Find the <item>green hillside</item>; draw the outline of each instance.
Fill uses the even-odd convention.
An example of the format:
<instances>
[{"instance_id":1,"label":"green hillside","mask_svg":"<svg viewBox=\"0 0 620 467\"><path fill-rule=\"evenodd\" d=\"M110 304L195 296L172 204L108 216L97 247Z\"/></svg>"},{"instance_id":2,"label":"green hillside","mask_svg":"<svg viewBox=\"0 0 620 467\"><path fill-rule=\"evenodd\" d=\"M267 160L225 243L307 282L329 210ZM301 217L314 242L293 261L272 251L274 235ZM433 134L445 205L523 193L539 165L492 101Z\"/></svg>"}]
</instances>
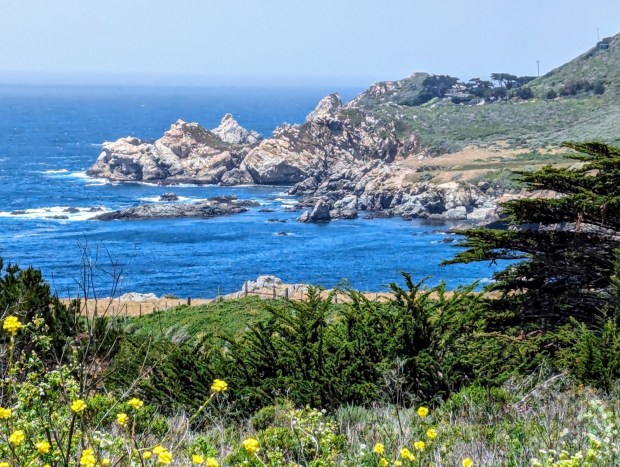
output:
<instances>
[{"instance_id":1,"label":"green hillside","mask_svg":"<svg viewBox=\"0 0 620 467\"><path fill-rule=\"evenodd\" d=\"M400 81L375 84L355 99L350 106L355 108L344 111L354 114L358 107L384 122L393 122L401 137L417 136L427 152L435 155L459 151L465 147L538 149L546 147L555 147L565 140L595 140L615 144L619 142L620 128L620 34L605 40L606 47L595 46L584 54L539 78L522 85L516 85L511 89L503 82L486 91L486 98L474 96L476 89L471 82L458 84L446 93L445 85L450 77L438 76L431 81L428 74L418 73Z\"/></svg>"}]
</instances>

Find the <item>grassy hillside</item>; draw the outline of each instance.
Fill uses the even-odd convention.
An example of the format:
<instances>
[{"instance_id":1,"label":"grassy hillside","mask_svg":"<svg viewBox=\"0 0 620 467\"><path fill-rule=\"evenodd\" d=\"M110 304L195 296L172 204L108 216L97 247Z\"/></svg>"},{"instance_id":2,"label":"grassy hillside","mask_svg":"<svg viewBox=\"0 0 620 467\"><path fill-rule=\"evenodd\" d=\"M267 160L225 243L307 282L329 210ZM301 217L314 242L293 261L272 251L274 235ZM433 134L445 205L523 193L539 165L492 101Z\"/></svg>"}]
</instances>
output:
<instances>
[{"instance_id":1,"label":"grassy hillside","mask_svg":"<svg viewBox=\"0 0 620 467\"><path fill-rule=\"evenodd\" d=\"M160 311L138 318L134 318L129 321L128 330L138 336L150 336L158 338L165 338L177 343L198 339L217 337L224 335L233 335L244 331L250 325L267 315L263 302L260 298L250 297L241 299L215 302L199 306L180 306L170 310ZM273 304L279 304L275 300Z\"/></svg>"},{"instance_id":2,"label":"grassy hillside","mask_svg":"<svg viewBox=\"0 0 620 467\"><path fill-rule=\"evenodd\" d=\"M456 105L450 97L434 98L420 105L409 105L420 97L422 82L430 75L419 73L400 81L375 84L355 99L352 105L363 109L384 123L392 123L402 138L417 137L428 152L435 155L456 152L470 146L495 149L504 148L536 149L554 147L567 140L594 140L615 144L620 141L620 34L608 40L608 48L604 50L595 47L573 60L524 86L532 90L533 98L525 99L509 96L499 101L479 98ZM352 118L356 110L349 109Z\"/></svg>"}]
</instances>

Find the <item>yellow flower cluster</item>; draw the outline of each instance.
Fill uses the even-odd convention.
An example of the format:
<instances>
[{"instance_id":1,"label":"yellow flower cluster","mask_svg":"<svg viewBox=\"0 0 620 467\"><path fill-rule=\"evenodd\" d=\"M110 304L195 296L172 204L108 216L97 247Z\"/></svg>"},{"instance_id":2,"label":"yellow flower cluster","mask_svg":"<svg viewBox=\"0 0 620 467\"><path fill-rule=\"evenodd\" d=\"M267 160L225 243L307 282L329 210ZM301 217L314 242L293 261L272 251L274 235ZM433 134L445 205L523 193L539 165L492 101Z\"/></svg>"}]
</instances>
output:
<instances>
[{"instance_id":1,"label":"yellow flower cluster","mask_svg":"<svg viewBox=\"0 0 620 467\"><path fill-rule=\"evenodd\" d=\"M96 459L93 448L88 448L83 451L80 460L80 466L89 467L95 467L96 463Z\"/></svg>"},{"instance_id":2,"label":"yellow flower cluster","mask_svg":"<svg viewBox=\"0 0 620 467\"><path fill-rule=\"evenodd\" d=\"M379 466L382 467L388 467L389 465L389 461L385 458L381 458L379 461Z\"/></svg>"},{"instance_id":3,"label":"yellow flower cluster","mask_svg":"<svg viewBox=\"0 0 620 467\"><path fill-rule=\"evenodd\" d=\"M467 457L462 460L462 467L471 467L473 466L473 462L471 458Z\"/></svg>"},{"instance_id":4,"label":"yellow flower cluster","mask_svg":"<svg viewBox=\"0 0 620 467\"><path fill-rule=\"evenodd\" d=\"M9 316L5 318L3 325L3 329L11 334L15 334L17 331L23 327L23 325L16 316Z\"/></svg>"},{"instance_id":5,"label":"yellow flower cluster","mask_svg":"<svg viewBox=\"0 0 620 467\"><path fill-rule=\"evenodd\" d=\"M407 448L405 447L401 449L400 453L400 457L405 460L412 461L416 460L414 454Z\"/></svg>"},{"instance_id":6,"label":"yellow flower cluster","mask_svg":"<svg viewBox=\"0 0 620 467\"><path fill-rule=\"evenodd\" d=\"M9 408L4 408L0 407L0 419L7 419L11 418L12 414L12 410Z\"/></svg>"},{"instance_id":7,"label":"yellow flower cluster","mask_svg":"<svg viewBox=\"0 0 620 467\"><path fill-rule=\"evenodd\" d=\"M25 435L23 431L21 430L16 430L16 431L12 433L9 437L9 443L14 446L18 446L22 444L23 443L25 439Z\"/></svg>"},{"instance_id":8,"label":"yellow flower cluster","mask_svg":"<svg viewBox=\"0 0 620 467\"><path fill-rule=\"evenodd\" d=\"M153 448L152 452L157 458L157 463L164 465L168 465L172 462L173 458L172 454L162 446L159 445Z\"/></svg>"},{"instance_id":9,"label":"yellow flower cluster","mask_svg":"<svg viewBox=\"0 0 620 467\"><path fill-rule=\"evenodd\" d=\"M417 409L417 414L422 418L426 417L429 413L429 409L426 407L422 406Z\"/></svg>"},{"instance_id":10,"label":"yellow flower cluster","mask_svg":"<svg viewBox=\"0 0 620 467\"><path fill-rule=\"evenodd\" d=\"M194 454L193 456L192 454L192 462L199 465L203 463L204 462L204 458L202 455L198 455Z\"/></svg>"},{"instance_id":11,"label":"yellow flower cluster","mask_svg":"<svg viewBox=\"0 0 620 467\"><path fill-rule=\"evenodd\" d=\"M374 454L383 455L385 451L385 449L384 444L380 443L376 443L373 449Z\"/></svg>"},{"instance_id":12,"label":"yellow flower cluster","mask_svg":"<svg viewBox=\"0 0 620 467\"><path fill-rule=\"evenodd\" d=\"M78 399L72 402L70 407L72 411L78 414L81 414L87 408L87 404L82 400Z\"/></svg>"},{"instance_id":13,"label":"yellow flower cluster","mask_svg":"<svg viewBox=\"0 0 620 467\"><path fill-rule=\"evenodd\" d=\"M120 425L125 426L127 423L128 419L128 415L125 413L118 413L116 416L117 423Z\"/></svg>"},{"instance_id":14,"label":"yellow flower cluster","mask_svg":"<svg viewBox=\"0 0 620 467\"><path fill-rule=\"evenodd\" d=\"M254 438L249 438L245 440L242 442L244 448L249 454L253 454L257 453L260 449L260 445L258 441Z\"/></svg>"},{"instance_id":15,"label":"yellow flower cluster","mask_svg":"<svg viewBox=\"0 0 620 467\"><path fill-rule=\"evenodd\" d=\"M49 454L51 450L51 445L46 441L41 441L36 443L35 442L35 447L38 453L41 454Z\"/></svg>"},{"instance_id":16,"label":"yellow flower cluster","mask_svg":"<svg viewBox=\"0 0 620 467\"><path fill-rule=\"evenodd\" d=\"M426 435L429 440L433 440L436 439L437 435L437 431L435 429L431 428L427 430Z\"/></svg>"},{"instance_id":17,"label":"yellow flower cluster","mask_svg":"<svg viewBox=\"0 0 620 467\"><path fill-rule=\"evenodd\" d=\"M0 467L10 467L10 464L7 462L0 462Z\"/></svg>"},{"instance_id":18,"label":"yellow flower cluster","mask_svg":"<svg viewBox=\"0 0 620 467\"><path fill-rule=\"evenodd\" d=\"M417 441L415 442L414 443L414 448L419 451L420 451L424 450L425 446L425 445L424 441Z\"/></svg>"},{"instance_id":19,"label":"yellow flower cluster","mask_svg":"<svg viewBox=\"0 0 620 467\"><path fill-rule=\"evenodd\" d=\"M144 402L143 401L139 399L134 397L128 401L128 403L134 410L138 410L142 408L144 404Z\"/></svg>"},{"instance_id":20,"label":"yellow flower cluster","mask_svg":"<svg viewBox=\"0 0 620 467\"><path fill-rule=\"evenodd\" d=\"M205 463L205 467L219 467L219 463L218 462L215 458L211 457L210 457L208 458L207 458Z\"/></svg>"},{"instance_id":21,"label":"yellow flower cluster","mask_svg":"<svg viewBox=\"0 0 620 467\"><path fill-rule=\"evenodd\" d=\"M224 381L219 379L215 379L212 384L211 389L214 393L217 393L226 391L228 387L227 383Z\"/></svg>"}]
</instances>

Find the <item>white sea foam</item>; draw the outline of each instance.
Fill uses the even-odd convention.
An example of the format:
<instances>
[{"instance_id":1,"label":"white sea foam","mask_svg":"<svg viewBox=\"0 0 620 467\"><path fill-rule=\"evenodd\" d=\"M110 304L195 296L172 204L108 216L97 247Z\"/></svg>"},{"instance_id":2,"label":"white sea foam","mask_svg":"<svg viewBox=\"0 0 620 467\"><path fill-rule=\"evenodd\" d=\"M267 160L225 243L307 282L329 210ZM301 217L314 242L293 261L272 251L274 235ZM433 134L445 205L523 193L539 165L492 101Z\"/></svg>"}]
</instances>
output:
<instances>
[{"instance_id":1,"label":"white sea foam","mask_svg":"<svg viewBox=\"0 0 620 467\"><path fill-rule=\"evenodd\" d=\"M51 170L46 170L41 173L48 174L62 174L70 172L67 170L69 169L49 169Z\"/></svg>"},{"instance_id":2,"label":"white sea foam","mask_svg":"<svg viewBox=\"0 0 620 467\"><path fill-rule=\"evenodd\" d=\"M92 212L86 207L78 207L79 211L77 212L67 212L68 206L52 206L54 207L37 208L21 210L0 212L0 217L6 218L25 219L53 220L54 221L84 221L104 212L108 212L110 210L104 209L100 211Z\"/></svg>"}]
</instances>

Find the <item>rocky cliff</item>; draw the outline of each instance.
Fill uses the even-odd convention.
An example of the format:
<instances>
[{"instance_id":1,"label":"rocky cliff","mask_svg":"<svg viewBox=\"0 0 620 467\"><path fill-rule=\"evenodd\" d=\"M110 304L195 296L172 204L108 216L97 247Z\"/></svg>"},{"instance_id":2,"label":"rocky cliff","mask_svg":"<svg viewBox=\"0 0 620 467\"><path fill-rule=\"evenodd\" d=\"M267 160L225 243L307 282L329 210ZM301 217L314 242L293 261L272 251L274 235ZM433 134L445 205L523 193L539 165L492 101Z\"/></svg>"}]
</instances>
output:
<instances>
[{"instance_id":1,"label":"rocky cliff","mask_svg":"<svg viewBox=\"0 0 620 467\"><path fill-rule=\"evenodd\" d=\"M426 153L415 135L399 136L394 120L384 121L365 109L360 100L391 93L392 89L378 87L367 92L368 96L343 104L337 94L325 96L301 125L284 125L276 129L271 137L263 140L255 133L242 128L230 115L226 115L217 129L208 130L195 123L189 123L179 120L158 140L148 143L132 136L104 143L100 157L88 172L90 176L123 181L144 181L165 184L185 182L228 185L249 184L291 184L290 193L302 196L299 208L308 207L308 211L300 217L300 221L324 221L336 218L355 218L359 211L372 211L371 215L454 219L481 218L492 214L494 196L473 185L454 183L439 185L421 181L417 170L407 166L406 161L426 157Z\"/></svg>"}]
</instances>

